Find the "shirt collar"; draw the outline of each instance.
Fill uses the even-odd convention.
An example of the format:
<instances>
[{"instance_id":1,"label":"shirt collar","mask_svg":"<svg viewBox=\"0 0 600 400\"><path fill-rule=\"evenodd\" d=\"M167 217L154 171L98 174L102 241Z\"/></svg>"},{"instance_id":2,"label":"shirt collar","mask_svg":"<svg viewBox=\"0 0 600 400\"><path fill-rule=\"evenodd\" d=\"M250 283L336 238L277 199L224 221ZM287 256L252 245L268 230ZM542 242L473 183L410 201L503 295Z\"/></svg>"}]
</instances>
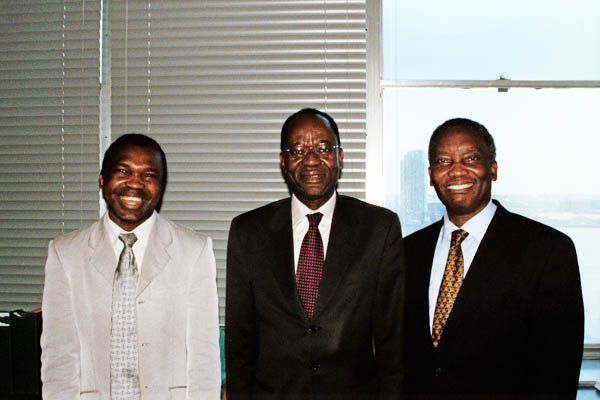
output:
<instances>
[{"instance_id":1,"label":"shirt collar","mask_svg":"<svg viewBox=\"0 0 600 400\"><path fill-rule=\"evenodd\" d=\"M155 222L157 218L157 214L155 209L152 214L148 219L138 226L131 232L135 233L138 242L142 243L145 245L148 241L151 231ZM118 240L118 236L122 233L126 232L113 221L109 218L108 211L104 215L105 226L110 234L114 240Z\"/></svg>"},{"instance_id":2,"label":"shirt collar","mask_svg":"<svg viewBox=\"0 0 600 400\"><path fill-rule=\"evenodd\" d=\"M323 215L322 219L327 219L330 223L332 220L337 198L336 192L334 192L330 198L319 208L317 210L313 210L308 207L303 203L293 194L292 195L291 205L292 209L292 228L294 228L299 224L306 221L306 214L312 214L318 212L322 213Z\"/></svg>"},{"instance_id":3,"label":"shirt collar","mask_svg":"<svg viewBox=\"0 0 600 400\"><path fill-rule=\"evenodd\" d=\"M450 221L447 211L444 215L443 230L443 234L444 238L450 238L452 232L458 229L462 229L468 232L470 237L474 238L481 241L492 219L497 208L497 206L490 200L488 204L483 209L470 219L460 228Z\"/></svg>"}]
</instances>

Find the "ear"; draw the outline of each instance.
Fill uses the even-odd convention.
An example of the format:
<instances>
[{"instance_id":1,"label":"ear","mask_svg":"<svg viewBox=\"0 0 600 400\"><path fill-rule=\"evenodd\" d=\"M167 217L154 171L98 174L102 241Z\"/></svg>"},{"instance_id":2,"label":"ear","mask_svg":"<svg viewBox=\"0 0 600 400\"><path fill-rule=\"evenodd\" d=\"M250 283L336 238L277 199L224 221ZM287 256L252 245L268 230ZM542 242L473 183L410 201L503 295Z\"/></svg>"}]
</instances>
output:
<instances>
[{"instance_id":1,"label":"ear","mask_svg":"<svg viewBox=\"0 0 600 400\"><path fill-rule=\"evenodd\" d=\"M432 172L431 171L431 167L428 167L428 171L429 181L430 186L433 186L433 183L431 177Z\"/></svg>"},{"instance_id":2,"label":"ear","mask_svg":"<svg viewBox=\"0 0 600 400\"><path fill-rule=\"evenodd\" d=\"M282 170L285 170L286 168L286 164L285 159L283 153L284 152L280 152L280 165Z\"/></svg>"},{"instance_id":3,"label":"ear","mask_svg":"<svg viewBox=\"0 0 600 400\"><path fill-rule=\"evenodd\" d=\"M98 182L99 180L99 188L102 189L103 187L103 176L101 173L99 176Z\"/></svg>"},{"instance_id":4,"label":"ear","mask_svg":"<svg viewBox=\"0 0 600 400\"><path fill-rule=\"evenodd\" d=\"M497 162L495 161L493 161L490 166L490 170L491 178L492 181L496 181L497 179Z\"/></svg>"},{"instance_id":5,"label":"ear","mask_svg":"<svg viewBox=\"0 0 600 400\"><path fill-rule=\"evenodd\" d=\"M338 155L338 159L339 169L341 170L343 168L343 164L344 152L342 148L339 148Z\"/></svg>"}]
</instances>

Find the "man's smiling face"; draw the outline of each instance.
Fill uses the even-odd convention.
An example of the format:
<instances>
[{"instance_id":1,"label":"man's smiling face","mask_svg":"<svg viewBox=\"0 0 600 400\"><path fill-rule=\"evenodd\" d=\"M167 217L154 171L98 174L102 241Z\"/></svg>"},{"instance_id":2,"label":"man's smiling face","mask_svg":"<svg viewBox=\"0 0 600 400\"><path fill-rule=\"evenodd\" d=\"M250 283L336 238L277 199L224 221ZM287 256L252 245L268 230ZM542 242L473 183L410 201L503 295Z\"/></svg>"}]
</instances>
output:
<instances>
[{"instance_id":1,"label":"man's smiling face","mask_svg":"<svg viewBox=\"0 0 600 400\"><path fill-rule=\"evenodd\" d=\"M492 159L488 149L483 141L467 131L459 128L455 128L445 133L438 143L429 169L430 183L434 188L440 200L446 207L450 220L459 227L484 208L491 199L491 182L497 180L497 163Z\"/></svg>"},{"instance_id":2,"label":"man's smiling face","mask_svg":"<svg viewBox=\"0 0 600 400\"><path fill-rule=\"evenodd\" d=\"M107 173L99 175L99 184L108 208L109 218L126 231L131 231L150 217L160 200L164 189L162 183L163 173L159 154L147 148L133 145L125 145L120 148L115 155L112 164L107 169Z\"/></svg>"},{"instance_id":3,"label":"man's smiling face","mask_svg":"<svg viewBox=\"0 0 600 400\"><path fill-rule=\"evenodd\" d=\"M315 115L306 115L293 122L290 132L282 147L289 149L295 149L299 148L310 149L306 155L301 157L295 157L288 152L282 152L280 156L281 167L291 191L308 207L314 210L324 204L333 194L338 181L343 160L343 150L336 148L339 144L326 119ZM319 153L319 146L332 150L327 153Z\"/></svg>"}]
</instances>

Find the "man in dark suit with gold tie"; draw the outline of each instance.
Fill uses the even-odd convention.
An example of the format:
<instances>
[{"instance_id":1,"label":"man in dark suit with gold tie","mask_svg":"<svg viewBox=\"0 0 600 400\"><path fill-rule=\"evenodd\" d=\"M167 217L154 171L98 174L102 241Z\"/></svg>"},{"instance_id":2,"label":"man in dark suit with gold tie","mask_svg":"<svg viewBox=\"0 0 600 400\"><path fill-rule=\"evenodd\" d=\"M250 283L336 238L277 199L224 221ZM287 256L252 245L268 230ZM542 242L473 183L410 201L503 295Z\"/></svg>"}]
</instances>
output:
<instances>
[{"instance_id":1,"label":"man in dark suit with gold tie","mask_svg":"<svg viewBox=\"0 0 600 400\"><path fill-rule=\"evenodd\" d=\"M397 398L401 395L403 379L403 345L404 253L398 217L390 211L335 192L344 156L336 123L328 114L313 109L304 109L289 117L282 127L280 165L293 196L237 216L232 222L227 252L226 341L227 399L354 399Z\"/></svg>"},{"instance_id":2,"label":"man in dark suit with gold tie","mask_svg":"<svg viewBox=\"0 0 600 400\"><path fill-rule=\"evenodd\" d=\"M570 238L554 229L508 211L497 200L491 200L492 181L497 179L496 148L492 137L484 126L474 121L457 118L445 122L434 131L429 144L429 180L447 211L442 220L405 238L407 261L406 337L407 359L406 386L410 398L429 399L575 399L583 347L583 306L577 259L574 246Z\"/></svg>"}]
</instances>

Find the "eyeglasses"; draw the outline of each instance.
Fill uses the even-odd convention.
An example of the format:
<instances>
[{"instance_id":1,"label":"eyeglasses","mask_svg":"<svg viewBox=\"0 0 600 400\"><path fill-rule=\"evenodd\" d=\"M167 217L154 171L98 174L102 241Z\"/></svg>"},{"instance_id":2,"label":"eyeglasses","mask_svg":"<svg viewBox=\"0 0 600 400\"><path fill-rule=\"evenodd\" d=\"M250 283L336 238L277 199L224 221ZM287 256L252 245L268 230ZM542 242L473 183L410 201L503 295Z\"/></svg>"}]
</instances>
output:
<instances>
[{"instance_id":1,"label":"eyeglasses","mask_svg":"<svg viewBox=\"0 0 600 400\"><path fill-rule=\"evenodd\" d=\"M293 148L289 149L283 149L282 152L288 153L292 158L297 159L302 159L308 155L309 151L313 151L320 159L327 158L332 155L335 149L340 148L340 146L336 145L331 145L323 143L316 146L298 147Z\"/></svg>"}]
</instances>

